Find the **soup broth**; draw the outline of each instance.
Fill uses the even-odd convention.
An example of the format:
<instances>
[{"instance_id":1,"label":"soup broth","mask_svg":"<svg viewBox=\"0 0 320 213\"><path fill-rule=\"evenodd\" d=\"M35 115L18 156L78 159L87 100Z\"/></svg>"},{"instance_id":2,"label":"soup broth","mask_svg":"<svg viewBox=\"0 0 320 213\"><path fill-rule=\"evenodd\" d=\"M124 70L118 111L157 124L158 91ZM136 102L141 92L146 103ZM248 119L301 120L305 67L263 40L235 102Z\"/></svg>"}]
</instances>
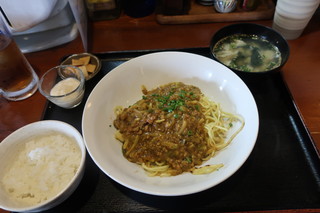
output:
<instances>
[{"instance_id":1,"label":"soup broth","mask_svg":"<svg viewBox=\"0 0 320 213\"><path fill-rule=\"evenodd\" d=\"M238 35L232 35L220 40L214 47L212 51L216 58L221 62L227 66L231 68L247 72L262 72L270 70L280 66L281 62L281 54L278 48L270 42L255 35L236 34Z\"/></svg>"}]
</instances>

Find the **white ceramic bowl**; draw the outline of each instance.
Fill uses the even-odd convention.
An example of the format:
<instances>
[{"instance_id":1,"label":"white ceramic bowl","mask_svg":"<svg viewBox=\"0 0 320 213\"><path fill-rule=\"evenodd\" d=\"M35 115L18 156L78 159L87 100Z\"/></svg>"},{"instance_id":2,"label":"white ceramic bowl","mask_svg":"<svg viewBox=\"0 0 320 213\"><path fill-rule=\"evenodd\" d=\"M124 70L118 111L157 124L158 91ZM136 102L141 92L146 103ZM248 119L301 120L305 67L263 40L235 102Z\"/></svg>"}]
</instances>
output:
<instances>
[{"instance_id":1,"label":"white ceramic bowl","mask_svg":"<svg viewBox=\"0 0 320 213\"><path fill-rule=\"evenodd\" d=\"M251 93L243 81L228 68L213 60L205 57L193 54L180 52L161 52L146 55L132 59L109 72L96 86L90 95L85 106L82 122L82 131L87 149L92 158L101 170L111 178L121 184L134 190L148 194L169 196L190 194L204 190L214 186L225 180L238 170L248 157L253 149L258 134L259 120L256 104ZM179 81L199 87L205 95L214 101L219 102L225 111L241 115L245 121L245 126L229 146L222 150L206 163L208 164L223 163L223 167L218 171L205 175L194 175L187 173L171 177L148 177L144 170L136 164L129 162L122 154L121 143L114 138L115 130L112 124L115 118L114 109L117 105L126 107L142 98L141 85L145 85L149 90L165 83Z\"/></svg>"},{"instance_id":2,"label":"white ceramic bowl","mask_svg":"<svg viewBox=\"0 0 320 213\"><path fill-rule=\"evenodd\" d=\"M81 158L78 169L75 175L67 185L57 194L52 198L42 203L31 206L20 203L11 198L5 190L2 182L0 181L0 204L0 208L10 211L17 212L36 212L46 210L51 208L61 203L66 199L72 194L79 184L83 176L84 171L86 151L81 134L72 126L66 123L59 121L49 120L45 120L29 124L17 130L4 139L0 144L0 179L1 181L6 167L6 165L13 160L19 151L19 147L31 139L39 135L43 135L50 134L54 132L61 133L74 139L79 147L81 154Z\"/></svg>"}]
</instances>

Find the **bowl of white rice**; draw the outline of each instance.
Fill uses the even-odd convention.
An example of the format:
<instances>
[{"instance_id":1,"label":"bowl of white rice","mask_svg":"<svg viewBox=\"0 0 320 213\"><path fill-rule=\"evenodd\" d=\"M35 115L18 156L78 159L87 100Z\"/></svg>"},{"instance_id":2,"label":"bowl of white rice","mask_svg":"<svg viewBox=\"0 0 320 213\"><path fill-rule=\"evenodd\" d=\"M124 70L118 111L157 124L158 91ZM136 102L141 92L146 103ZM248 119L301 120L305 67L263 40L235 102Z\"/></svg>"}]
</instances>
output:
<instances>
[{"instance_id":1,"label":"bowl of white rice","mask_svg":"<svg viewBox=\"0 0 320 213\"><path fill-rule=\"evenodd\" d=\"M85 164L86 151L82 136L77 129L70 125L60 121L46 120L29 124L17 130L4 139L0 144L0 208L10 211L17 212L37 212L49 209L58 205L70 196L78 186L83 176Z\"/></svg>"}]
</instances>

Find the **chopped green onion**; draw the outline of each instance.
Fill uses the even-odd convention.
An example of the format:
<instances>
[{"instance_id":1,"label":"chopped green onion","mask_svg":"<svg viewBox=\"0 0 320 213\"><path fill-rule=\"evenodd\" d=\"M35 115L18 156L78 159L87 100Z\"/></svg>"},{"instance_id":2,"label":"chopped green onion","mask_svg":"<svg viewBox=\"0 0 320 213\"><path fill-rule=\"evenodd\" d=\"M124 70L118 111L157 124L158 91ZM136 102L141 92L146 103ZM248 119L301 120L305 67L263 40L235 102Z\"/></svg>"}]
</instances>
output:
<instances>
[{"instance_id":1,"label":"chopped green onion","mask_svg":"<svg viewBox=\"0 0 320 213\"><path fill-rule=\"evenodd\" d=\"M190 157L186 157L185 160L186 161L189 163L192 163L192 158Z\"/></svg>"}]
</instances>

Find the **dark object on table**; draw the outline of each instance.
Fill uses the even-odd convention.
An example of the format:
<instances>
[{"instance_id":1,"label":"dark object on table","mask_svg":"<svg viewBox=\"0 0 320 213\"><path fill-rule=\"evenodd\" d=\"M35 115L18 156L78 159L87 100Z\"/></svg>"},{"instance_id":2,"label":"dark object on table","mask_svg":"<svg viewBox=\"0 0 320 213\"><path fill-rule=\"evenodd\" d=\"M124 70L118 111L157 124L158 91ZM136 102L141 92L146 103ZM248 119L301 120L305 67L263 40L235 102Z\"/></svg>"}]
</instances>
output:
<instances>
[{"instance_id":1,"label":"dark object on table","mask_svg":"<svg viewBox=\"0 0 320 213\"><path fill-rule=\"evenodd\" d=\"M260 4L260 0L240 0L239 5L240 8L246 11L251 11L256 9L259 5Z\"/></svg>"},{"instance_id":2,"label":"dark object on table","mask_svg":"<svg viewBox=\"0 0 320 213\"><path fill-rule=\"evenodd\" d=\"M197 0L197 3L205 6L209 6L213 5L215 0Z\"/></svg>"},{"instance_id":3,"label":"dark object on table","mask_svg":"<svg viewBox=\"0 0 320 213\"><path fill-rule=\"evenodd\" d=\"M161 14L168 15L181 15L188 14L189 11L191 6L191 0L173 0L175 1L169 0L160 0L159 3L159 9Z\"/></svg>"},{"instance_id":4,"label":"dark object on table","mask_svg":"<svg viewBox=\"0 0 320 213\"><path fill-rule=\"evenodd\" d=\"M93 21L107 20L118 19L121 14L122 9L121 6L121 0L103 0L98 2L96 1L89 0L85 0L85 3L87 10L89 18Z\"/></svg>"},{"instance_id":5,"label":"dark object on table","mask_svg":"<svg viewBox=\"0 0 320 213\"><path fill-rule=\"evenodd\" d=\"M228 67L241 77L242 76L246 76L250 75L255 77L259 76L263 76L267 73L274 73L279 71L285 64L289 58L290 50L289 46L287 42L279 33L275 31L271 28L262 25L249 23L241 23L237 24L234 24L224 27L218 31L216 33L211 40L210 49L211 54L215 60L221 62L217 57L213 50L216 46L216 45L220 40L233 35L243 35L243 34L251 36L254 35L270 43L276 47L280 51L281 60L279 64L273 68L266 71L253 72L247 71L238 67L232 66L232 63L229 64ZM255 55L252 59L258 59L257 55ZM257 61L255 60L254 66ZM256 50L251 52L257 52Z\"/></svg>"},{"instance_id":6,"label":"dark object on table","mask_svg":"<svg viewBox=\"0 0 320 213\"><path fill-rule=\"evenodd\" d=\"M155 11L156 5L156 0L124 0L123 3L123 5L124 13L131 17L137 18L142 17L144 17L150 15Z\"/></svg>"}]
</instances>

